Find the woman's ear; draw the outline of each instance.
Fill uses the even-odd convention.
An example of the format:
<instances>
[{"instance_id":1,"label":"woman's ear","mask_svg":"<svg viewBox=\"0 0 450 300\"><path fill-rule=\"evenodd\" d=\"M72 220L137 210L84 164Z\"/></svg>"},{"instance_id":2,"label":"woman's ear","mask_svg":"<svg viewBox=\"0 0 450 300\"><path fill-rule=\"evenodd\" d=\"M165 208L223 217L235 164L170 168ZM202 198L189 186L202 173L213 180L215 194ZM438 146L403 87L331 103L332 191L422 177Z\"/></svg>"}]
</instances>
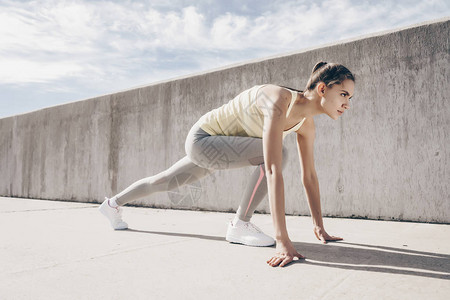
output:
<instances>
[{"instance_id":1,"label":"woman's ear","mask_svg":"<svg viewBox=\"0 0 450 300\"><path fill-rule=\"evenodd\" d=\"M316 87L317 91L317 93L321 96L323 96L324 95L326 86L324 82L319 82Z\"/></svg>"}]
</instances>

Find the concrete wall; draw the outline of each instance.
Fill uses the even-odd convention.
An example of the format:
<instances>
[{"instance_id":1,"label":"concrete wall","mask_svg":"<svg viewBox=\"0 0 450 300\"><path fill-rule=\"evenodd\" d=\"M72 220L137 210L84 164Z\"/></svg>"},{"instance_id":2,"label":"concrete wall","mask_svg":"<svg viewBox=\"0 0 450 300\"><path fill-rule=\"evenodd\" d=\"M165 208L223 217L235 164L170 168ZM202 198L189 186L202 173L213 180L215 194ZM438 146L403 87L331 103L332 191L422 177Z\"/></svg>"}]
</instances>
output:
<instances>
[{"instance_id":1,"label":"concrete wall","mask_svg":"<svg viewBox=\"0 0 450 300\"><path fill-rule=\"evenodd\" d=\"M392 31L385 32L321 47L245 63L113 94L45 109L26 114L0 119L0 195L4 196L96 202L101 202L104 196L112 196L138 179L163 171L184 156L184 142L189 129L204 113L225 103L239 92L256 84L273 83L303 89L315 62L321 60L344 63L356 76L356 86L352 109L336 122L323 115L315 117L317 131L315 160L319 178L323 215L328 216L360 217L387 219L441 222L450 222L449 171L449 35L449 18ZM183 187L173 193L157 193L131 204L155 207L235 211L252 168L217 171L190 187ZM290 150L290 163L284 173L287 214L310 214L300 178L300 167L294 133L285 138L285 144ZM259 211L270 212L267 199L260 205Z\"/></svg>"}]
</instances>

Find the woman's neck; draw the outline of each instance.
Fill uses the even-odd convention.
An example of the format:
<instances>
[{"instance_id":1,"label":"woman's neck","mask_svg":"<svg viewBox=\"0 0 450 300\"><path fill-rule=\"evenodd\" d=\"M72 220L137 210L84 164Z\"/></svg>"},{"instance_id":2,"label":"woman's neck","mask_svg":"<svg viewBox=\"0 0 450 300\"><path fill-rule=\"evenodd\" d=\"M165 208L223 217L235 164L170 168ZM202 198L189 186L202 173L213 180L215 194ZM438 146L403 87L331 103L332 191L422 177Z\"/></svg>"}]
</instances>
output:
<instances>
[{"instance_id":1,"label":"woman's neck","mask_svg":"<svg viewBox=\"0 0 450 300\"><path fill-rule=\"evenodd\" d=\"M317 115L324 113L323 109L320 103L321 99L321 97L316 93L307 90L307 91L300 93L298 93L298 96L296 100L297 104L300 108L301 113L302 117L309 118L311 118Z\"/></svg>"}]
</instances>

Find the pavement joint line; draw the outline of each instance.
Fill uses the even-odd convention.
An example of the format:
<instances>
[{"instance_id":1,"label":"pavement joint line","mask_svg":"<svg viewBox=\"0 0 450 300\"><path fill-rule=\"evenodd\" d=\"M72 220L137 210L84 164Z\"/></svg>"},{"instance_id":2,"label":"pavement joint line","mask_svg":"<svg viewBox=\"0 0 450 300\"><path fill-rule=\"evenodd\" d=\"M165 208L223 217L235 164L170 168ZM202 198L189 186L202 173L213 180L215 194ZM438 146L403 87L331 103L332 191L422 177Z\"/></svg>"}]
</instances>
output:
<instances>
[{"instance_id":1,"label":"pavement joint line","mask_svg":"<svg viewBox=\"0 0 450 300\"><path fill-rule=\"evenodd\" d=\"M150 248L172 244L187 242L192 241L189 239L185 239L178 241L172 241L168 242L149 245L145 246L130 248L125 249L121 251L117 251L110 253L89 257L84 259L80 259L71 261L56 263L48 265L40 266L28 269L26 269L5 273L2 275L16 275L22 273L30 272L58 267L74 263L78 263L90 261L96 259L102 258L115 255L122 254L130 252L137 251L148 248Z\"/></svg>"},{"instance_id":2,"label":"pavement joint line","mask_svg":"<svg viewBox=\"0 0 450 300\"><path fill-rule=\"evenodd\" d=\"M18 210L16 211L0 211L0 214L7 213L17 213L26 212L43 211L49 211L66 210L78 209L93 208L98 208L96 207L87 206L85 207L75 207L57 208L39 209Z\"/></svg>"},{"instance_id":3,"label":"pavement joint line","mask_svg":"<svg viewBox=\"0 0 450 300\"><path fill-rule=\"evenodd\" d=\"M448 279L450 279L450 273L444 272L434 271L415 268L401 267L394 266L388 265L379 265L361 264L339 263L330 262L326 262L326 265L340 266L347 267L358 268L363 270L363 268L372 269L379 269L380 271L384 269L393 269L401 271L413 272L420 273L428 273L431 275L442 275L449 276ZM320 261L309 259L306 260L317 265L322 265L325 264L321 261ZM368 263L371 260L367 260Z\"/></svg>"},{"instance_id":4,"label":"pavement joint line","mask_svg":"<svg viewBox=\"0 0 450 300\"><path fill-rule=\"evenodd\" d=\"M404 254L421 257L428 257L446 259L450 259L450 255L447 255L439 253L431 254L410 252L409 249L404 249L406 250L401 249L395 250L379 248L377 246L377 251L389 253ZM363 249L369 250L373 250L373 247L366 246L352 245L352 248ZM345 248L347 248L347 246L342 246L338 244L340 243L336 243L336 244L331 246Z\"/></svg>"}]
</instances>

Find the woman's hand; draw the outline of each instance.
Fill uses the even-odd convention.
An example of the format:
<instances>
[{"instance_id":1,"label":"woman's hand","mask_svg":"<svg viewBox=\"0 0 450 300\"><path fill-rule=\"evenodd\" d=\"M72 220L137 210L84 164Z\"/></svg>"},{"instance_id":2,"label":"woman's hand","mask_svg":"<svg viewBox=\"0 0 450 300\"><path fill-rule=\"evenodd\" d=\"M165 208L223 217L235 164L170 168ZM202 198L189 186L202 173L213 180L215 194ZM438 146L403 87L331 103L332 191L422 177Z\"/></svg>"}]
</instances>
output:
<instances>
[{"instance_id":1,"label":"woman's hand","mask_svg":"<svg viewBox=\"0 0 450 300\"><path fill-rule=\"evenodd\" d=\"M318 240L323 241L321 242L325 244L328 241L333 241L342 240L344 239L340 237L332 236L328 235L328 234L323 227L315 226L314 228L314 232Z\"/></svg>"},{"instance_id":2,"label":"woman's hand","mask_svg":"<svg viewBox=\"0 0 450 300\"><path fill-rule=\"evenodd\" d=\"M306 258L304 256L297 252L292 243L289 239L281 241L277 240L276 245L276 253L273 257L266 261L270 266L274 267L278 265L282 267L291 262L294 260L294 257L302 258Z\"/></svg>"}]
</instances>

